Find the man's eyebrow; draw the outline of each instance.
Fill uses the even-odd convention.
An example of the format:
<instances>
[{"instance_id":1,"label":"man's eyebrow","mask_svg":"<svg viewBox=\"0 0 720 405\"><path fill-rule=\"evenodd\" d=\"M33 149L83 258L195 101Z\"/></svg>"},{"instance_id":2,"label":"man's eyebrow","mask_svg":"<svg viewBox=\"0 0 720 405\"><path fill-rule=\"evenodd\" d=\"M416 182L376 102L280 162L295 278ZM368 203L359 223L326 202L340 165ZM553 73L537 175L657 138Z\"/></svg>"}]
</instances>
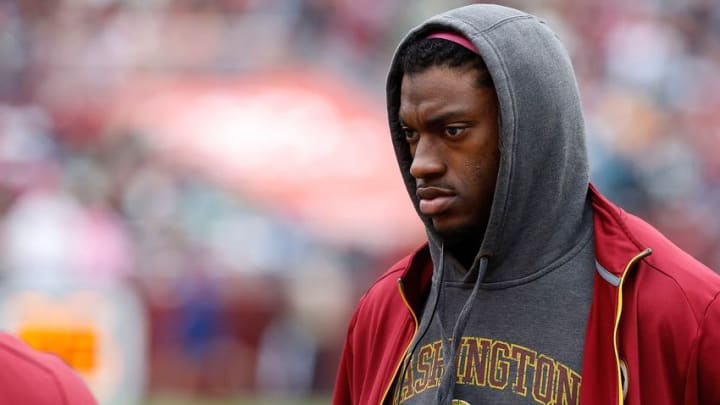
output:
<instances>
[{"instance_id":1,"label":"man's eyebrow","mask_svg":"<svg viewBox=\"0 0 720 405\"><path fill-rule=\"evenodd\" d=\"M444 124L448 121L456 120L465 115L463 111L453 110L449 110L433 116L426 120L426 125L431 127L436 126L440 126Z\"/></svg>"},{"instance_id":2,"label":"man's eyebrow","mask_svg":"<svg viewBox=\"0 0 720 405\"><path fill-rule=\"evenodd\" d=\"M444 125L448 121L456 120L461 118L465 116L464 111L458 110L448 110L432 116L425 121L425 125L431 127ZM409 127L404 120L400 117L400 125L403 127Z\"/></svg>"}]
</instances>

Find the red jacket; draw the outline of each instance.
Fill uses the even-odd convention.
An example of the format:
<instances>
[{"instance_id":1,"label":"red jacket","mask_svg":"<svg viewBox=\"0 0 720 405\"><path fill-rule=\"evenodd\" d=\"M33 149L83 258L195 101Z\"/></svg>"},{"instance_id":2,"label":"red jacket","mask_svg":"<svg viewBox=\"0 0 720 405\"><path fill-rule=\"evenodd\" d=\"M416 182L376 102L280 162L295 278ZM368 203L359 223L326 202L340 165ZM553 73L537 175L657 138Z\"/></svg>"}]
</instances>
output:
<instances>
[{"instance_id":1,"label":"red jacket","mask_svg":"<svg viewBox=\"0 0 720 405\"><path fill-rule=\"evenodd\" d=\"M79 376L74 372L58 358L52 355L38 352L20 340L8 334L0 333L0 404L45 405L93 405L97 403Z\"/></svg>"},{"instance_id":2,"label":"red jacket","mask_svg":"<svg viewBox=\"0 0 720 405\"><path fill-rule=\"evenodd\" d=\"M593 289L593 299L586 333L580 403L611 405L720 404L720 299L720 277L674 245L651 226L609 202L591 186L594 220L596 258L598 263ZM426 245L396 264L377 280L360 301L351 320L335 386L333 405L369 405L382 404L418 327L417 314L430 284L432 264Z\"/></svg>"}]
</instances>

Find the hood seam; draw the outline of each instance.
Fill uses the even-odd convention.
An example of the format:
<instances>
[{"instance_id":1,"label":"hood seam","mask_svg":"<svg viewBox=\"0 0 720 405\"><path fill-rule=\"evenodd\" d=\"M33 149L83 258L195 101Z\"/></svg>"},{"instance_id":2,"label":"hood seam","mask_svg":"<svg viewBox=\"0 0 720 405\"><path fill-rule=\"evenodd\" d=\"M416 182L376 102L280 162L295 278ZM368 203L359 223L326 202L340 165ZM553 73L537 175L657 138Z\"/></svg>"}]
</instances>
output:
<instances>
[{"instance_id":1,"label":"hood seam","mask_svg":"<svg viewBox=\"0 0 720 405\"><path fill-rule=\"evenodd\" d=\"M471 28L472 33L473 37L468 39L474 39L475 36L482 35L491 31L501 26L514 21L519 20L527 20L538 19L531 15L525 15L518 15L504 18L496 22L490 26L485 28L481 29L474 24L465 20L452 16L446 16L445 19L446 21L450 21L459 25L464 25ZM443 25L444 21L442 22L439 21L429 22L431 24Z\"/></svg>"},{"instance_id":2,"label":"hood seam","mask_svg":"<svg viewBox=\"0 0 720 405\"><path fill-rule=\"evenodd\" d=\"M510 147L509 153L503 153L500 150L500 163L506 158L508 171L507 176L507 184L502 203L501 211L496 218L500 218L500 223L494 241L489 243L499 245L504 237L507 223L506 213L511 193L510 192L514 187L515 158L517 145L517 131L518 127L517 122L518 118L516 100L511 80L508 79L508 70L504 60L494 43L487 38L486 34L490 30L486 30L480 34L483 38L484 42L488 44L501 68L502 78L507 89L507 93L509 97L510 112L511 116L509 121L512 123L511 134L511 139L508 140L510 144L508 146L501 135L506 130L502 124L503 119L502 114L502 108L498 108L499 117L498 122L499 127L498 140L500 146L504 148ZM491 210L489 219L485 234L494 217L491 205ZM482 241L480 249L482 251L485 240ZM493 245L490 250L495 250ZM495 27L500 26L495 23ZM497 95L497 86L495 90ZM497 195L497 189L494 194Z\"/></svg>"},{"instance_id":3,"label":"hood seam","mask_svg":"<svg viewBox=\"0 0 720 405\"><path fill-rule=\"evenodd\" d=\"M588 235L582 240L568 251L566 255L559 258L555 262L549 263L546 267L538 269L538 270L524 277L518 279L484 283L480 284L483 290L499 290L511 288L527 284L535 281L558 269L581 253L586 246L593 241L593 232L588 232Z\"/></svg>"}]
</instances>

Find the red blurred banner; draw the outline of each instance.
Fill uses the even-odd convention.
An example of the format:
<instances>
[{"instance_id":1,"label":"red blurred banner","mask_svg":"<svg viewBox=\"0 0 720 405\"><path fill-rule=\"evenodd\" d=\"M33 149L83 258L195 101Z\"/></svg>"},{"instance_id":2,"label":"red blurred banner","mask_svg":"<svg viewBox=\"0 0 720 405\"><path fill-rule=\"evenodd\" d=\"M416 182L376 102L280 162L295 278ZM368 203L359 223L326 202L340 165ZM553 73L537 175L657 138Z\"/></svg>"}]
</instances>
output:
<instances>
[{"instance_id":1,"label":"red blurred banner","mask_svg":"<svg viewBox=\"0 0 720 405\"><path fill-rule=\"evenodd\" d=\"M134 130L150 136L160 156L209 174L254 200L292 217L334 241L386 248L413 244L420 240L422 229L403 186L390 141L382 101L374 102L362 92L330 75L313 72L265 72L229 79L173 78L145 79L128 86L117 99L111 118L111 127L117 130Z\"/></svg>"}]
</instances>

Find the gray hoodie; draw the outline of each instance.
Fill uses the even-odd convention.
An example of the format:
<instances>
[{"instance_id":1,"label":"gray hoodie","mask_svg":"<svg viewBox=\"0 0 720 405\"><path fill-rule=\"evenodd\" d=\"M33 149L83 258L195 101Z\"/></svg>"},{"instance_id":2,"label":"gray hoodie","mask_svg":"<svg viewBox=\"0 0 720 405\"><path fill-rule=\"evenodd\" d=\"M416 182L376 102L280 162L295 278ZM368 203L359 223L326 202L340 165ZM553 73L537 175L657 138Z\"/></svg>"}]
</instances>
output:
<instances>
[{"instance_id":1,"label":"gray hoodie","mask_svg":"<svg viewBox=\"0 0 720 405\"><path fill-rule=\"evenodd\" d=\"M590 302L594 261L592 238L592 214L588 199L588 165L585 144L584 123L577 86L569 57L557 37L541 20L520 11L495 5L474 4L433 17L410 32L401 43L391 65L387 83L387 103L392 139L405 184L418 214L425 223L434 265L433 285L423 313L419 332L410 350L411 360L418 349L432 343L435 336L440 335L444 359L465 358L466 338L487 339L527 348L573 370L581 370L584 333ZM459 32L474 44L488 67L498 97L500 162L495 192L488 224L473 267L466 269L444 249L442 240L433 230L431 220L421 213L415 191L415 180L409 171L412 160L399 120L400 86L403 74L399 55L408 43L419 40L438 30ZM406 398L399 401L410 403L449 403L453 398L490 400L494 403L519 403L510 393L494 392L476 393L469 384L462 387L462 371L455 362L445 362L445 371L440 381L435 400ZM513 372L526 374L529 389L533 389L534 370L516 365ZM417 358L406 363L406 368L417 366ZM555 386L554 395L562 395Z\"/></svg>"}]
</instances>

